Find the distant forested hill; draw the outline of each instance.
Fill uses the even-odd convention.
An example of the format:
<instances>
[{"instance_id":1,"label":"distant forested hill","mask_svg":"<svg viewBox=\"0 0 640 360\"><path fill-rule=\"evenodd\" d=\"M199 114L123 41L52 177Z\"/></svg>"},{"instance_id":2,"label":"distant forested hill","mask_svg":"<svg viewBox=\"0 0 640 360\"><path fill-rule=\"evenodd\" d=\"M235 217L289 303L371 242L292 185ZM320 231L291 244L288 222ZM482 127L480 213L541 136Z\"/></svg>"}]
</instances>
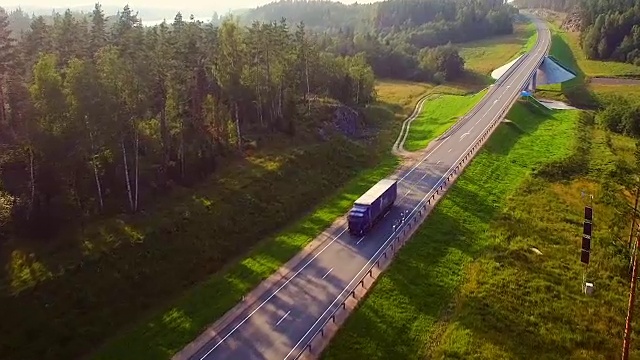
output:
<instances>
[{"instance_id":1,"label":"distant forested hill","mask_svg":"<svg viewBox=\"0 0 640 360\"><path fill-rule=\"evenodd\" d=\"M592 59L607 59L640 65L640 0L566 0L562 1L544 0L515 0L514 3L521 8L545 8L558 11L569 11L575 9L580 18L581 44L587 56Z\"/></svg>"},{"instance_id":2,"label":"distant forested hill","mask_svg":"<svg viewBox=\"0 0 640 360\"><path fill-rule=\"evenodd\" d=\"M262 22L278 21L284 18L291 23L303 22L315 34L322 50L339 55L352 55L363 53L377 76L414 80L452 79L461 73L462 61L454 47L443 45L463 42L501 34L513 33L513 16L517 13L517 9L498 0L390 0L377 3L346 5L338 2L324 1L303 1L281 0L245 12L240 18L241 22L248 25L255 21Z\"/></svg>"},{"instance_id":3,"label":"distant forested hill","mask_svg":"<svg viewBox=\"0 0 640 360\"><path fill-rule=\"evenodd\" d=\"M283 0L233 14L232 20L250 28L254 23L280 23L284 18L290 30L294 29L296 24L303 23L310 36L315 39L320 51L342 56L355 56L361 53L372 67L376 76L409 80L434 81L453 79L463 72L463 62L454 47L444 45L479 39L493 35L508 34L513 31L513 16L518 12L515 8L498 0L391 0L370 4L355 4L349 5L325 0L313 1ZM48 16L30 17L26 12L18 10L9 13L9 27L14 38L29 33L32 20L38 19L48 25L60 22L66 16L71 16L84 26L90 27L91 12L68 11L64 16L55 12ZM212 25L219 26L230 17L213 13L211 20ZM115 16L105 16L106 28L110 29L120 15L119 11Z\"/></svg>"},{"instance_id":4,"label":"distant forested hill","mask_svg":"<svg viewBox=\"0 0 640 360\"><path fill-rule=\"evenodd\" d=\"M472 40L492 35L512 32L512 16L518 11L499 0L389 0L377 3L347 5L337 2L321 0L281 0L248 11L240 17L241 21L248 24L254 21L266 22L277 21L283 18L293 23L303 22L311 30L331 33L340 32L366 33L371 32L379 33L385 36L403 34L412 45L421 47L442 45L451 42L460 42Z\"/></svg>"}]
</instances>

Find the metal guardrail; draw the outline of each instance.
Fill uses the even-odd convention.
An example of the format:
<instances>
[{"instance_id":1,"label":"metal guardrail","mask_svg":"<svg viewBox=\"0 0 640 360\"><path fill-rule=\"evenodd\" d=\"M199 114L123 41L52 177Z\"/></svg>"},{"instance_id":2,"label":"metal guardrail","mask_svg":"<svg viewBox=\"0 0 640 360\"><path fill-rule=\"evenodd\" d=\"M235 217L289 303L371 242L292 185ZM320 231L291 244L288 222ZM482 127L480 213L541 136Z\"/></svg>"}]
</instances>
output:
<instances>
[{"instance_id":1,"label":"metal guardrail","mask_svg":"<svg viewBox=\"0 0 640 360\"><path fill-rule=\"evenodd\" d=\"M497 79L495 83L487 87L488 89L487 93L468 113L463 116L464 121L459 121L437 138L440 139L444 139L461 127L466 123L466 119L473 117L486 103L487 99L489 99L491 94L495 91L495 85L499 84L509 78L522 62L523 62L530 56L530 52L528 52L519 57L517 61L513 63L511 67ZM540 41L540 37L538 36L533 48L537 47ZM544 59L544 56L537 65L536 68L539 67ZM520 91L522 91L527 86L526 82L524 86ZM548 51L548 47L545 51Z\"/></svg>"},{"instance_id":2,"label":"metal guardrail","mask_svg":"<svg viewBox=\"0 0 640 360\"><path fill-rule=\"evenodd\" d=\"M312 343L320 336L324 338L326 326L336 323L336 315L341 311L346 310L346 302L351 298L356 298L356 292L360 287L365 288L365 280L372 279L371 286L377 279L379 274L374 276L374 269L382 270L383 261L391 259L410 238L411 231L420 225L419 220L424 220L429 213L428 207L440 200L436 196L445 191L447 186L451 184L459 173L469 162L495 129L505 114L520 96L520 92L516 92L511 98L507 104L485 129L483 133L473 145L469 147L465 153L458 158L456 165L451 167L432 189L425 196L391 235L387 241L392 240L388 245L383 245L367 264L371 264L350 290L348 290L355 279L343 290L329 307L330 308L340 300L338 305L331 313L294 358L298 359L307 352L313 352ZM503 81L509 78L524 59L529 58L528 54L520 59L517 66L512 67ZM525 78L519 89L524 89L531 80L533 75ZM537 69L544 58L543 56L534 69ZM538 37L534 48L540 43L540 37ZM381 254L377 253L384 248ZM545 53L549 48L548 44Z\"/></svg>"}]
</instances>

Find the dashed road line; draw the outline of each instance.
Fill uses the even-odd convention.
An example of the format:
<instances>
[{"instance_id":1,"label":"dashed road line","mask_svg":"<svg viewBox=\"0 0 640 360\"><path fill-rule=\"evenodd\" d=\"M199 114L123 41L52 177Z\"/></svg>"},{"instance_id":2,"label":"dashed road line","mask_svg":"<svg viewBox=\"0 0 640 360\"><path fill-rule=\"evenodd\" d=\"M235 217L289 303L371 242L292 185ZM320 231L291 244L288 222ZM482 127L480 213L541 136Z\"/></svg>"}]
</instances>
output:
<instances>
[{"instance_id":1,"label":"dashed road line","mask_svg":"<svg viewBox=\"0 0 640 360\"><path fill-rule=\"evenodd\" d=\"M205 358L230 336L252 316L256 312L262 307L302 271L326 249L342 235L347 229L345 229L333 238L331 242L322 249L297 271L283 284L246 317L238 324L212 348L200 359ZM399 181L403 180L417 168L433 153L443 144L447 141L444 140L425 156L402 177ZM489 108L476 124L483 120L487 114L494 106L498 102L497 100L492 103ZM315 325L315 323L304 336L300 339L300 343L305 338ZM390 237L378 250L374 255L375 256L384 246L389 241ZM295 349L295 345L285 358L286 359ZM282 321L290 312L289 312L280 320ZM504 93L499 96L498 100L502 98ZM359 242L365 237L363 236L358 242ZM325 312L329 310L331 305L325 311ZM450 148L448 152L453 151ZM335 302L340 296L333 301ZM351 281L355 280L355 276ZM395 225L394 227L394 234L395 232ZM320 320L321 316L316 322ZM360 274L358 273L356 277Z\"/></svg>"},{"instance_id":2,"label":"dashed road line","mask_svg":"<svg viewBox=\"0 0 640 360\"><path fill-rule=\"evenodd\" d=\"M276 323L276 327L277 326L289 315L291 311L288 311L288 312L284 314L284 316Z\"/></svg>"},{"instance_id":3,"label":"dashed road line","mask_svg":"<svg viewBox=\"0 0 640 360\"><path fill-rule=\"evenodd\" d=\"M323 279L325 279L333 269L332 267L331 269L330 269L326 272L322 278Z\"/></svg>"}]
</instances>

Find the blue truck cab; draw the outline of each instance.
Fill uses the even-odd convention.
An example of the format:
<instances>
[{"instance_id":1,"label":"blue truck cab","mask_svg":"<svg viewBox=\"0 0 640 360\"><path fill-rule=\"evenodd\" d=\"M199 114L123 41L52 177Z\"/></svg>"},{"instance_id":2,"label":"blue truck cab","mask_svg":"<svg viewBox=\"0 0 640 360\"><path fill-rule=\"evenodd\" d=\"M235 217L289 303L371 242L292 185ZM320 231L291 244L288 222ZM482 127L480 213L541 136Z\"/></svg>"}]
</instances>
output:
<instances>
[{"instance_id":1,"label":"blue truck cab","mask_svg":"<svg viewBox=\"0 0 640 360\"><path fill-rule=\"evenodd\" d=\"M361 236L367 233L383 216L393 205L397 197L397 181L388 179L381 180L355 201L353 206L348 215L348 227L350 234L357 236Z\"/></svg>"}]
</instances>

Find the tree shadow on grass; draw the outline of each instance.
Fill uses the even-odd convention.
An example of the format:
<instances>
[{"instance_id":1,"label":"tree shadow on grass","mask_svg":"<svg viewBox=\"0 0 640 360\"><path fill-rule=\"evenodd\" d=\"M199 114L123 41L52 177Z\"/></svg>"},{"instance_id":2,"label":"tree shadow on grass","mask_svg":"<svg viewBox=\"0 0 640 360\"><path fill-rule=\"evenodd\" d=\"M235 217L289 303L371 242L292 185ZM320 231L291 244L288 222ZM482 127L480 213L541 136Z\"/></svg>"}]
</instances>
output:
<instances>
[{"instance_id":1,"label":"tree shadow on grass","mask_svg":"<svg viewBox=\"0 0 640 360\"><path fill-rule=\"evenodd\" d=\"M351 359L356 354L358 358L381 359L404 359L415 358L424 351L423 339L450 303L463 277L464 266L478 250L480 234L476 224L494 216L496 208L464 182L459 182L446 196L443 203L438 206L410 241L401 251L376 285L368 300L362 303L357 313L350 317L335 345L328 349L325 358L338 359ZM478 217L467 222L460 212ZM399 341L398 334L404 334L403 340Z\"/></svg>"},{"instance_id":2,"label":"tree shadow on grass","mask_svg":"<svg viewBox=\"0 0 640 360\"><path fill-rule=\"evenodd\" d=\"M545 121L552 120L552 111L547 112L546 117L540 112L544 110L539 109L527 101L520 99L506 116L506 119L515 119L504 123L500 124L493 134L491 139L483 146L483 150L492 154L505 155L509 154L516 143L524 136L535 132Z\"/></svg>"},{"instance_id":3,"label":"tree shadow on grass","mask_svg":"<svg viewBox=\"0 0 640 360\"><path fill-rule=\"evenodd\" d=\"M544 204L557 201L549 193L545 193L548 184L535 180L518 190L526 193L526 200L516 199L517 204L501 214L492 224L492 233L500 239L484 251L482 259L475 263L476 268L473 289L462 293L456 305L457 310L454 324L472 334L473 341L464 354L457 354L455 346L444 347L444 352L461 356L475 354L473 344L491 344L478 352L486 357L492 347L503 353L501 357L524 359L610 358L619 352L619 343L615 339L621 339L625 313L618 310L626 308L626 285L610 277L611 273L598 271L600 286L598 293L588 298L579 292L583 269L575 254L580 244L568 239L572 231L549 232L568 221L560 219L540 220L538 213L542 211L567 211L566 206ZM543 254L537 254L530 250L532 243L542 248ZM527 209L527 213L514 215L513 209ZM455 334L448 337L447 342L454 343L457 338Z\"/></svg>"},{"instance_id":4,"label":"tree shadow on grass","mask_svg":"<svg viewBox=\"0 0 640 360\"><path fill-rule=\"evenodd\" d=\"M577 76L573 79L560 84L560 90L545 89L542 93L561 94L567 99L570 104L579 108L593 109L599 106L598 100L594 96L588 89L586 85L586 76L583 71L579 66L577 61L570 47L565 40L560 34L554 33L552 36L552 43L550 53L564 65L576 72Z\"/></svg>"},{"instance_id":5,"label":"tree shadow on grass","mask_svg":"<svg viewBox=\"0 0 640 360\"><path fill-rule=\"evenodd\" d=\"M330 213L312 218L293 233L260 249L261 255L235 266L227 277L211 276L233 260L246 254L247 249L256 246L265 236L307 213L309 204L318 202L352 177L356 170L365 166L370 159L352 152L345 157L344 148L330 145L313 152L312 158L297 159L270 171L262 171L263 176L240 187L232 186L216 194L203 194L190 205L184 205L183 217L159 222L157 227L145 227L140 241L126 241L108 253L86 258L80 263L33 287L13 295L5 288L0 299L3 320L0 330L5 335L0 342L0 352L13 359L72 358L95 349L104 339L133 324L139 324L126 337L120 338L106 354L118 354L114 358L126 358L124 349L155 343L158 348L139 353L141 358L162 352L161 347L173 343L185 344L198 334L201 329L233 306L240 297L299 251L300 247L313 238L336 218ZM150 329L166 315L166 304L175 302L177 297L179 318L189 319L190 325L166 338L158 340ZM234 205L227 202L207 207L207 200L212 201L224 194L224 199L234 199ZM179 294L205 280L184 298ZM315 166L314 161L331 162L333 167ZM45 256L43 261L45 268L56 269L56 263L47 264ZM274 200L274 194L288 194ZM271 184L266 192L263 184Z\"/></svg>"}]
</instances>

